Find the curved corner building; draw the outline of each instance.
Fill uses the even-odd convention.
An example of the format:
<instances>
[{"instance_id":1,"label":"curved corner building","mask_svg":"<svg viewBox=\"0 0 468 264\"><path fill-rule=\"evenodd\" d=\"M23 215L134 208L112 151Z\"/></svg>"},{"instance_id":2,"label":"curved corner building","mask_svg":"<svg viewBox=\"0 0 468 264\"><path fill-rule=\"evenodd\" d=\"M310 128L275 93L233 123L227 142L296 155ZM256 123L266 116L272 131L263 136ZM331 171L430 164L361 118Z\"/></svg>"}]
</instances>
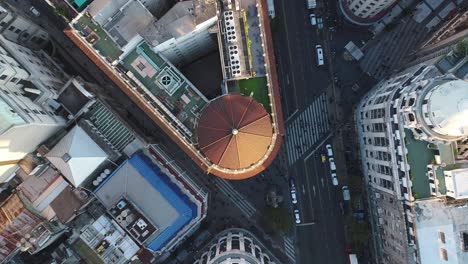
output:
<instances>
[{"instance_id":1,"label":"curved corner building","mask_svg":"<svg viewBox=\"0 0 468 264\"><path fill-rule=\"evenodd\" d=\"M459 190L466 190L466 180L457 182L456 174L461 172L453 168L458 155L460 159L465 159L467 154L463 150L468 138L468 82L466 78L468 65L466 57L458 58L450 57L458 63L452 63L444 57L416 65L380 82L363 97L356 110L356 118L362 170L369 195L369 205L371 224L376 245L374 255L385 263L409 263L423 255L421 250L428 250L427 242L422 236L418 237L416 221L418 212L414 207L416 201L436 199L445 195L458 200Z\"/></svg>"},{"instance_id":2,"label":"curved corner building","mask_svg":"<svg viewBox=\"0 0 468 264\"><path fill-rule=\"evenodd\" d=\"M394 0L340 0L339 4L343 14L349 21L355 24L364 26L369 25L376 22L383 17L388 9L394 5L398 1Z\"/></svg>"},{"instance_id":3,"label":"curved corner building","mask_svg":"<svg viewBox=\"0 0 468 264\"><path fill-rule=\"evenodd\" d=\"M284 133L284 128L276 66L273 50L267 5L265 0L258 1L256 5L258 12L257 16L260 33L261 46L264 56L263 75L267 83L269 113L257 102L252 98L230 93L223 89L224 96L209 101L156 47L152 46L151 34L147 34L143 40L137 33L141 30L123 30L127 21L141 20L137 26L146 32L158 32L159 28L153 28L153 16L140 1L129 1L116 9L120 2L110 2L103 6L94 1L71 22L65 33L113 82L205 172L227 179L243 179L257 175L272 163L279 151ZM216 15L215 1L206 1L206 10L212 10L214 14L204 14L201 18L209 18L206 23L214 23L223 19L220 15ZM231 75L233 81L257 77L256 72L244 70L245 76ZM240 66L236 64L230 67L238 75ZM235 25L239 27L242 16L238 15ZM232 15L228 15L230 20L225 23L231 29ZM107 23L110 19L114 19L112 24ZM193 18L190 12L186 17ZM243 31L237 30L238 35Z\"/></svg>"},{"instance_id":4,"label":"curved corner building","mask_svg":"<svg viewBox=\"0 0 468 264\"><path fill-rule=\"evenodd\" d=\"M201 254L200 258L195 261L194 264L278 264L280 263L261 243L256 237L245 229L237 228L230 228L219 233L206 248L204 252Z\"/></svg>"}]
</instances>

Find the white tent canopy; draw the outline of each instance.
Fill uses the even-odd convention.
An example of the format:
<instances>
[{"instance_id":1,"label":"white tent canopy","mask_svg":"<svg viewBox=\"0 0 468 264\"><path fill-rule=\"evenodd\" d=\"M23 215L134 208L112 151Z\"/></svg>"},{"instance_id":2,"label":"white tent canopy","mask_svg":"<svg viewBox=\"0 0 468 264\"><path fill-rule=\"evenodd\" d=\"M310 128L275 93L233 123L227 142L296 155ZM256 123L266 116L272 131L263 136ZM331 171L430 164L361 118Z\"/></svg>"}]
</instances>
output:
<instances>
[{"instance_id":1,"label":"white tent canopy","mask_svg":"<svg viewBox=\"0 0 468 264\"><path fill-rule=\"evenodd\" d=\"M46 154L46 157L75 187L78 186L105 161L108 157L107 155L93 140L81 127L76 126L56 144L51 151Z\"/></svg>"}]
</instances>

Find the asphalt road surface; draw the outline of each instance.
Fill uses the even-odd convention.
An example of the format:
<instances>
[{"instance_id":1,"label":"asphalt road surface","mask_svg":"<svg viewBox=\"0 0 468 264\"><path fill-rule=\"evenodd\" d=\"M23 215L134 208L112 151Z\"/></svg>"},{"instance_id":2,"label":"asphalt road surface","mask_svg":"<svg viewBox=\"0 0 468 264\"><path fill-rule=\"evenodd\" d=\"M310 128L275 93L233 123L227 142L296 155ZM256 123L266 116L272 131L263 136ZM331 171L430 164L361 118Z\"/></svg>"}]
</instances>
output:
<instances>
[{"instance_id":1,"label":"asphalt road surface","mask_svg":"<svg viewBox=\"0 0 468 264\"><path fill-rule=\"evenodd\" d=\"M346 263L346 251L344 237L344 230L339 202L342 198L340 186L332 186L328 161L322 162L321 155L324 151L324 144L330 141L333 129L329 116L333 109L330 98L334 95L331 87L333 78L330 72L328 56L332 56L329 51L335 44L330 43L329 38L326 19L327 15L319 8L313 11L317 17L322 17L325 22L325 28L321 30L311 25L309 17L311 11L306 10L306 0L288 1L276 0L275 5L276 16L274 38L275 49L279 72L281 89L286 122L286 140L289 163L289 176L295 178L296 186L299 200L296 208L300 210L301 224L296 226L296 263L307 264L311 263L332 264ZM315 47L318 43L325 49L325 66L317 66Z\"/></svg>"}]
</instances>

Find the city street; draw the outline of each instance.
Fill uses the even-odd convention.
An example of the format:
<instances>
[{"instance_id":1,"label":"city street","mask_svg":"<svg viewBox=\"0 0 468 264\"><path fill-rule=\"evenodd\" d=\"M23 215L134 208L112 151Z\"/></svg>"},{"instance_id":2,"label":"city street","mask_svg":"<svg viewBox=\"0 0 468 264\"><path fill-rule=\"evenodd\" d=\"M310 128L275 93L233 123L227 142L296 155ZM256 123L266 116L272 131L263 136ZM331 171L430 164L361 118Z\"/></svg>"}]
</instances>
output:
<instances>
[{"instance_id":1,"label":"city street","mask_svg":"<svg viewBox=\"0 0 468 264\"><path fill-rule=\"evenodd\" d=\"M337 34L333 42L329 41L330 32L321 32L310 24L309 11L305 7L305 0L288 2L276 1L276 13L280 20L278 32L274 32L276 56L279 72L287 134L283 145L288 155L281 154L269 168L259 176L240 182L229 182L203 173L162 131L109 80L100 71L62 32L64 24L50 22L57 21L57 17L45 3L36 5L42 16L34 19L49 31L56 45L58 55L66 58L73 71L100 85L102 89L96 92L104 97L111 98L120 106L121 113L130 125L146 136L150 142L161 144L191 176L210 191L210 207L206 229L213 233L230 226L244 227L256 233L283 263L345 263L346 253L343 227L339 205L341 198L340 186L332 186L328 165L321 162L321 154L324 153L323 144L332 142L333 136L334 115L337 98L341 95L345 105L350 107L345 112L350 113L353 93L347 84L354 84L362 75L357 64L336 58L333 65L339 77L345 85L337 88L336 95L332 85L333 75L329 64L332 60L328 51L341 48L350 40L364 38L368 33L361 34L357 31ZM268 188L273 185L281 187L286 200L290 200L286 176L295 177L299 200L297 207L301 213L302 225L296 227L296 237L287 237L284 241L273 240L263 232L258 220L265 205L264 198ZM317 68L315 48L317 44L323 45L325 53L325 65ZM27 12L29 4L25 0L23 5L17 7ZM326 18L324 31L328 31Z\"/></svg>"},{"instance_id":2,"label":"city street","mask_svg":"<svg viewBox=\"0 0 468 264\"><path fill-rule=\"evenodd\" d=\"M278 65L286 128L285 146L287 151L289 177L295 178L299 198L297 207L300 211L302 223L296 226L295 238L296 252L295 263L346 263L346 246L340 202L342 200L341 185L343 178L339 172L340 186L332 186L328 161L322 162L321 155L325 153L324 145L333 142L336 130L351 116L353 106L365 89L355 92L351 90L352 85L367 86L368 78L361 71L357 63L343 59L343 47L350 41L358 43L371 37L367 31L343 23L337 14L335 2L323 6L320 2L315 10L307 10L305 0L286 2L277 0L275 4L274 36L276 57ZM325 65L317 66L316 44L321 45L324 49ZM309 17L311 13L324 19L324 28L319 30L317 26L312 26ZM346 171L344 158L336 158L343 163L337 164L338 172ZM339 149L335 150L338 157L343 155Z\"/></svg>"}]
</instances>

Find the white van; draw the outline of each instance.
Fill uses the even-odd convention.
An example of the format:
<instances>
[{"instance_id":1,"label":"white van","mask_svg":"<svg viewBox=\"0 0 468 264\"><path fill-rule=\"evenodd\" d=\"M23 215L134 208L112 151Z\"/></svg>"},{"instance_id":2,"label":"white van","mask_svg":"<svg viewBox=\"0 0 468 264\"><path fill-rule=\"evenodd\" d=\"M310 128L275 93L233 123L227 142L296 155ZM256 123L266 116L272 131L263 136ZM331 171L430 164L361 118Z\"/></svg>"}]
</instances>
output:
<instances>
[{"instance_id":1,"label":"white van","mask_svg":"<svg viewBox=\"0 0 468 264\"><path fill-rule=\"evenodd\" d=\"M316 45L317 61L318 66L320 66L324 65L324 59L323 50L321 46L322 45Z\"/></svg>"},{"instance_id":2,"label":"white van","mask_svg":"<svg viewBox=\"0 0 468 264\"><path fill-rule=\"evenodd\" d=\"M338 185L338 181L337 174L333 172L334 173L331 173L332 182L333 186L337 186Z\"/></svg>"},{"instance_id":3,"label":"white van","mask_svg":"<svg viewBox=\"0 0 468 264\"><path fill-rule=\"evenodd\" d=\"M317 22L315 14L310 14L309 18L310 16L310 22L312 26L314 26L318 23Z\"/></svg>"},{"instance_id":4,"label":"white van","mask_svg":"<svg viewBox=\"0 0 468 264\"><path fill-rule=\"evenodd\" d=\"M328 144L324 147L326 147L328 157L333 157L333 152L331 144Z\"/></svg>"},{"instance_id":5,"label":"white van","mask_svg":"<svg viewBox=\"0 0 468 264\"><path fill-rule=\"evenodd\" d=\"M332 171L336 171L336 165L334 161L334 158L329 158L329 163L331 172Z\"/></svg>"},{"instance_id":6,"label":"white van","mask_svg":"<svg viewBox=\"0 0 468 264\"><path fill-rule=\"evenodd\" d=\"M343 200L345 201L349 201L350 199L350 192L348 186L343 186L342 188L343 196Z\"/></svg>"}]
</instances>

